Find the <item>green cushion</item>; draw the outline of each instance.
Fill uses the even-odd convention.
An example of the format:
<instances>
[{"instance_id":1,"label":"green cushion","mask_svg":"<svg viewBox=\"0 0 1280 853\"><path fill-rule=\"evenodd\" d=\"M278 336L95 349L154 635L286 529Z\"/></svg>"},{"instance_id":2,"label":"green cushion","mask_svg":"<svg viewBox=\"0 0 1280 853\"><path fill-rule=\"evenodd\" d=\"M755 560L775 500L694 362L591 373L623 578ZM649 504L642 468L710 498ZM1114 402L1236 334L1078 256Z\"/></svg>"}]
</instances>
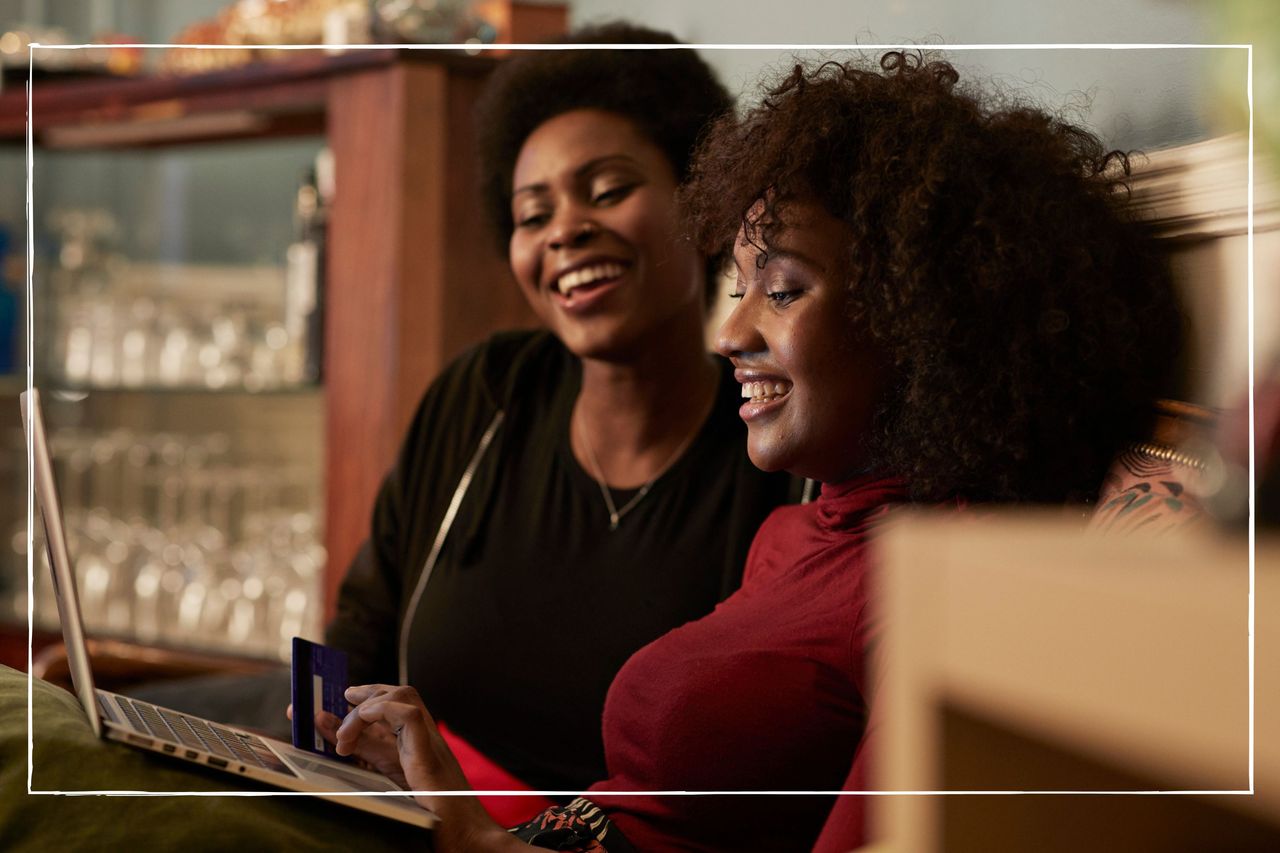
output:
<instances>
[{"instance_id":1,"label":"green cushion","mask_svg":"<svg viewBox=\"0 0 1280 853\"><path fill-rule=\"evenodd\" d=\"M27 793L27 675L0 665L0 851L172 849L177 850L237 849L249 850L419 851L430 850L429 832L310 797L290 796L73 796ZM31 791L271 791L266 786L96 738L75 696L38 679L32 679L33 749Z\"/></svg>"}]
</instances>

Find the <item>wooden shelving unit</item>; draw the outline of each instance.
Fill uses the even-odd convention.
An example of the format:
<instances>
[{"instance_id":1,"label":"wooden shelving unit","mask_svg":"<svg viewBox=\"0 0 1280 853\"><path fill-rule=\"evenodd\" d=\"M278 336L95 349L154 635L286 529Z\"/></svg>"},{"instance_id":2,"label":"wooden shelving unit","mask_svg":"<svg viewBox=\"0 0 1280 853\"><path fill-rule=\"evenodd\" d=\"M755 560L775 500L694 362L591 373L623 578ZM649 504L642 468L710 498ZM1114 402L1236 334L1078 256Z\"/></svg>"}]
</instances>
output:
<instances>
[{"instance_id":1,"label":"wooden shelving unit","mask_svg":"<svg viewBox=\"0 0 1280 853\"><path fill-rule=\"evenodd\" d=\"M336 191L330 214L327 249L324 387L327 570L324 587L327 613L332 613L336 590L365 533L375 493L425 386L451 358L497 329L531 325L533 319L478 216L473 162L475 145L472 106L497 60L429 50L353 50L334 56L316 48L287 61L186 77L34 83L31 110L36 157L42 149L135 148L323 134L335 157ZM27 93L14 88L0 96L0 144L23 145L26 133Z\"/></svg>"}]
</instances>

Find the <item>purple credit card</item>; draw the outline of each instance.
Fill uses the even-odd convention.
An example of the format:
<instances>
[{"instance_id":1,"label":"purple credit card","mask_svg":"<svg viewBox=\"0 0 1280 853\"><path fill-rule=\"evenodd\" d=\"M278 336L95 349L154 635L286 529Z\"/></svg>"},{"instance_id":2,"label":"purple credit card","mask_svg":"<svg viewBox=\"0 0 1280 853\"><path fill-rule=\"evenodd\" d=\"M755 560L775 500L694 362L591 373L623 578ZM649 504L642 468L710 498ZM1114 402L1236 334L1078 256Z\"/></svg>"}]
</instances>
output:
<instances>
[{"instance_id":1,"label":"purple credit card","mask_svg":"<svg viewBox=\"0 0 1280 853\"><path fill-rule=\"evenodd\" d=\"M294 636L292 643L292 741L294 746L332 757L337 757L333 745L324 740L314 723L315 714L322 710L340 717L345 716L349 709L344 693L347 687L347 656L345 652Z\"/></svg>"}]
</instances>

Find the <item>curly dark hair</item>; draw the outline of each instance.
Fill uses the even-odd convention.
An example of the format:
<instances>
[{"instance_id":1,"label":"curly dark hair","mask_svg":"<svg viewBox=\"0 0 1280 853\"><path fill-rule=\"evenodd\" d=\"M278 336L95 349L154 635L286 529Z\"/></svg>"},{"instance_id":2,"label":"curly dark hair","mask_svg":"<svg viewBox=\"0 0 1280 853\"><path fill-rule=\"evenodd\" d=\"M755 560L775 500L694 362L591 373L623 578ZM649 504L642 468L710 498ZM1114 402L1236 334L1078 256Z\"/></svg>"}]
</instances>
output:
<instances>
[{"instance_id":1,"label":"curly dark hair","mask_svg":"<svg viewBox=\"0 0 1280 853\"><path fill-rule=\"evenodd\" d=\"M892 360L891 388L866 439L878 466L905 479L915 500L1092 501L1115 454L1126 444L1149 435L1155 397L1171 392L1183 325L1163 256L1127 207L1129 156L1105 149L1094 135L1035 108L995 99L973 86L961 86L953 66L918 53L890 52L874 67L835 63L796 67L742 119L721 119L705 141L681 197L696 240L708 252L731 246L740 229L763 255L784 226L787 200L814 201L848 225L853 236L845 258L851 334L869 335Z\"/></svg>"},{"instance_id":2,"label":"curly dark hair","mask_svg":"<svg viewBox=\"0 0 1280 853\"><path fill-rule=\"evenodd\" d=\"M525 140L539 125L563 113L579 109L596 109L617 114L629 120L667 156L679 183L687 179L695 147L710 122L731 110L734 102L709 66L691 49L633 50L572 50L525 52L504 63L492 76L477 106L480 183L484 205L499 251L505 254L514 225L510 206L514 165ZM671 33L615 22L575 30L558 41L568 44L681 44ZM707 297L710 302L722 258L712 257L707 266Z\"/></svg>"}]
</instances>

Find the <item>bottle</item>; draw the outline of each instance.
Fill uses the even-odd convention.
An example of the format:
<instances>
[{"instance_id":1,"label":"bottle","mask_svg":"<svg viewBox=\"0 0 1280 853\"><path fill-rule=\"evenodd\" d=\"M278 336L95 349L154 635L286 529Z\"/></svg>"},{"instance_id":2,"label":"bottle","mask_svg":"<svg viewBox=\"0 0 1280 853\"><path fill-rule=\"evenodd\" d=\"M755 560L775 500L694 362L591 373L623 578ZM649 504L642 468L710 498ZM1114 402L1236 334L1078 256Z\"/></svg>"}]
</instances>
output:
<instances>
[{"instance_id":1,"label":"bottle","mask_svg":"<svg viewBox=\"0 0 1280 853\"><path fill-rule=\"evenodd\" d=\"M323 345L323 296L325 233L327 214L327 204L316 177L321 168L313 167L307 171L297 193L294 212L295 240L287 250L284 326L289 338L292 357L288 361L283 379L287 382L319 382L322 377Z\"/></svg>"},{"instance_id":2,"label":"bottle","mask_svg":"<svg viewBox=\"0 0 1280 853\"><path fill-rule=\"evenodd\" d=\"M327 227L334 191L334 161L332 150L326 147L319 151L313 164L316 194L316 206L309 224L309 239L317 246L316 265L316 283L311 309L307 319L308 346L306 363L309 375L318 383L323 380L324 328L324 312L327 277L326 253L327 247Z\"/></svg>"}]
</instances>

